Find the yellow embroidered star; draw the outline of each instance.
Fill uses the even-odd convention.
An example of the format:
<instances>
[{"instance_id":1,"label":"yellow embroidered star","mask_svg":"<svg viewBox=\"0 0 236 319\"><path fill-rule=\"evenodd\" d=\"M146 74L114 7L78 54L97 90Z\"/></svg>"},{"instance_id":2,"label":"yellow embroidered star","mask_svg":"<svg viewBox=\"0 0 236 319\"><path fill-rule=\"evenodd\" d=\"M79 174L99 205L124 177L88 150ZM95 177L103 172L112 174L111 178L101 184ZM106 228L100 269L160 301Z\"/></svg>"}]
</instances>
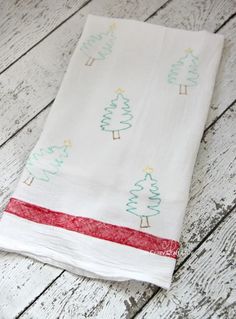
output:
<instances>
[{"instance_id":1,"label":"yellow embroidered star","mask_svg":"<svg viewBox=\"0 0 236 319\"><path fill-rule=\"evenodd\" d=\"M71 141L69 140L64 140L64 145L68 147L71 147L72 145Z\"/></svg>"},{"instance_id":2,"label":"yellow embroidered star","mask_svg":"<svg viewBox=\"0 0 236 319\"><path fill-rule=\"evenodd\" d=\"M118 88L115 92L118 94L119 93L124 93L125 92L122 88Z\"/></svg>"},{"instance_id":3,"label":"yellow embroidered star","mask_svg":"<svg viewBox=\"0 0 236 319\"><path fill-rule=\"evenodd\" d=\"M146 168L145 166L144 172L150 174L154 171L154 169L148 166Z\"/></svg>"},{"instance_id":4,"label":"yellow embroidered star","mask_svg":"<svg viewBox=\"0 0 236 319\"><path fill-rule=\"evenodd\" d=\"M188 48L184 51L187 53L192 53L194 51L190 48Z\"/></svg>"}]
</instances>

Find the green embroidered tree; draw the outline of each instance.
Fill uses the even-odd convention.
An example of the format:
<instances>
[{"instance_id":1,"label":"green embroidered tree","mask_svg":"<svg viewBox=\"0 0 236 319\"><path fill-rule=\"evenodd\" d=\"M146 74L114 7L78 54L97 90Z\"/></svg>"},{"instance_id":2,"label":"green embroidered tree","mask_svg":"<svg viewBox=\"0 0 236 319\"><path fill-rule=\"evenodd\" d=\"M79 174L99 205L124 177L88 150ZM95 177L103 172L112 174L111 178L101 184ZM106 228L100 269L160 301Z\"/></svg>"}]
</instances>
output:
<instances>
[{"instance_id":1,"label":"green embroidered tree","mask_svg":"<svg viewBox=\"0 0 236 319\"><path fill-rule=\"evenodd\" d=\"M126 211L135 215L140 218L140 228L146 228L150 227L149 221L149 217L154 216L160 213L159 207L161 200L158 186L157 185L157 180L153 178L151 174L153 172L153 168L147 167L143 170L146 173L144 179L140 180L134 184L135 188L130 191L131 196L128 201L126 205L127 207Z\"/></svg>"},{"instance_id":2,"label":"green embroidered tree","mask_svg":"<svg viewBox=\"0 0 236 319\"><path fill-rule=\"evenodd\" d=\"M102 32L94 34L88 37L82 44L80 48L80 49L88 58L85 64L87 66L92 66L95 60L104 60L107 56L111 54L114 43L116 38L114 34L114 31L116 27L115 23L112 23L106 32Z\"/></svg>"},{"instance_id":3,"label":"green embroidered tree","mask_svg":"<svg viewBox=\"0 0 236 319\"><path fill-rule=\"evenodd\" d=\"M185 50L186 54L185 56L179 59L176 63L172 65L170 71L168 75L168 83L176 85L180 86L179 87L179 94L182 95L187 95L188 91L187 88L190 87L196 86L198 83L199 75L198 70L199 60L193 53L192 49L189 49Z\"/></svg>"},{"instance_id":4,"label":"green embroidered tree","mask_svg":"<svg viewBox=\"0 0 236 319\"><path fill-rule=\"evenodd\" d=\"M65 160L68 156L68 149L71 145L71 142L67 139L62 146L51 146L46 148L42 148L38 151L31 154L28 159L26 165L26 169L28 172L28 176L25 180L24 183L29 186L31 185L34 179L35 179L47 182L50 180L50 175L56 175L59 171Z\"/></svg>"},{"instance_id":5,"label":"green embroidered tree","mask_svg":"<svg viewBox=\"0 0 236 319\"><path fill-rule=\"evenodd\" d=\"M105 131L112 132L112 136L114 140L116 139L120 139L120 131L125 130L131 127L131 123L130 123L133 117L131 113L131 109L129 105L129 99L128 99L123 95L124 91L124 90L120 89L120 88L116 90L117 95L116 95L115 99L111 100L110 106L109 106L105 108L105 112L101 121L101 126L100 124L101 129Z\"/></svg>"}]
</instances>

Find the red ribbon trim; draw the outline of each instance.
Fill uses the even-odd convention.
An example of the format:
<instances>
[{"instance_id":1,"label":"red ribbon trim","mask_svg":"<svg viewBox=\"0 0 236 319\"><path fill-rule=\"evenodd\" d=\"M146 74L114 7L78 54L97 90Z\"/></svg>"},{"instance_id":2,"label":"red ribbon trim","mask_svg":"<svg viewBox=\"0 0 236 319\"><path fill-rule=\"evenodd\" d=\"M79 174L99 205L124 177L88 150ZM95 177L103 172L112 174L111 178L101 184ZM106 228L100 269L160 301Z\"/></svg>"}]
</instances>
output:
<instances>
[{"instance_id":1,"label":"red ribbon trim","mask_svg":"<svg viewBox=\"0 0 236 319\"><path fill-rule=\"evenodd\" d=\"M151 253L176 259L177 257L179 246L180 246L178 241L168 239L159 237L133 229L126 227L110 224L86 217L75 216L60 212L55 211L26 202L13 198L11 198L5 210L8 213L10 213L22 218L41 224L58 227L71 231L77 232L86 235L120 244L129 246L146 251Z\"/></svg>"}]
</instances>

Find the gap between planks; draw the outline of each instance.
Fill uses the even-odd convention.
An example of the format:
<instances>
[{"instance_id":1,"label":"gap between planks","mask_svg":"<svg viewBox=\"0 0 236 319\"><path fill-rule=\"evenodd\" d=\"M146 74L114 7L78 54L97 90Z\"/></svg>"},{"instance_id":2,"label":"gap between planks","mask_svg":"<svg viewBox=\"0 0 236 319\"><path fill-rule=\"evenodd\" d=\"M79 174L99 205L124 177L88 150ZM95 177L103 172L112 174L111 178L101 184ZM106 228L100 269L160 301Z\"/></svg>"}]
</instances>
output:
<instances>
[{"instance_id":1,"label":"gap between planks","mask_svg":"<svg viewBox=\"0 0 236 319\"><path fill-rule=\"evenodd\" d=\"M76 14L84 7L90 2L93 0L86 0L79 6L80 7L76 10L66 18L53 28L45 35L40 38L41 39L37 41L32 45L16 58L11 62L4 68L0 71L0 75L2 74L17 62L24 56L28 53L35 47L45 39L57 29L61 26L72 17Z\"/></svg>"}]
</instances>

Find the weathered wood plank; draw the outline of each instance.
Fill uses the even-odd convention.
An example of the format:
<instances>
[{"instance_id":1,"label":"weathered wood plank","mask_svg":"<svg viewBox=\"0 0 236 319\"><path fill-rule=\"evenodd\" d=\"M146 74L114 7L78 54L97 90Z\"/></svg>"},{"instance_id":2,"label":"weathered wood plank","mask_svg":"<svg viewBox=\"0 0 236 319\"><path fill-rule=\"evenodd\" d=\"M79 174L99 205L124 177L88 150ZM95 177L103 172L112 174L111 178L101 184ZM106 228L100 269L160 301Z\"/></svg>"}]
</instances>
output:
<instances>
[{"instance_id":1,"label":"weathered wood plank","mask_svg":"<svg viewBox=\"0 0 236 319\"><path fill-rule=\"evenodd\" d=\"M235 188L236 182L236 161L235 157L236 149L236 102L207 132L201 143L192 179L190 194L190 199L188 204L184 221L181 239L181 247L177 264L178 266L183 260L183 259L191 253L207 234L236 203L236 192Z\"/></svg>"},{"instance_id":2,"label":"weathered wood plank","mask_svg":"<svg viewBox=\"0 0 236 319\"><path fill-rule=\"evenodd\" d=\"M236 171L234 163L236 139L236 127L235 123L236 117L236 104L222 116L207 133L201 145L192 184L191 197L186 216L182 240L182 247L180 257L180 261L191 253L191 252L199 243L227 212L232 207L235 197L234 190ZM92 311L95 311L95 304L99 305L96 310L96 316L99 318L107 317L116 318L129 318L150 298L157 288L147 284L131 282L132 283L114 283L96 280L91 280L87 279L83 281L78 277L66 273L53 284L29 309L26 313L26 318L37 318L37 314L40 313L41 317L47 317L50 311L50 318L57 318L58 311L61 311L61 317L69 318L70 314L78 310L81 318ZM5 147L14 142L15 147L17 146L16 152L20 157L25 158L26 146L22 148L20 142L29 143L29 149L34 142L30 142L31 135L35 136L34 130L38 130L38 126L35 119L31 125L32 132L25 138L24 134L28 134L27 127L17 135L17 142L11 141L5 145ZM7 171L12 169L8 161L12 157L9 151L4 153L2 160L6 163L5 170L0 169L1 171L5 171L6 176L15 176L16 173ZM25 297L21 299L27 299L27 293L31 288L30 284L27 289L17 292ZM24 276L24 270L20 275L13 270L12 276L16 276L17 280L21 281L20 277ZM14 171L20 171L23 165L23 161L18 161L18 167L14 167ZM85 299L85 293L87 300L94 299L94 303L80 301ZM73 297L66 296L68 291L73 291ZM109 301L116 299L115 308ZM11 282L12 288L14 290L14 282ZM53 276L51 276L49 283L53 280ZM66 283L62 280L66 278Z\"/></svg>"},{"instance_id":3,"label":"weathered wood plank","mask_svg":"<svg viewBox=\"0 0 236 319\"><path fill-rule=\"evenodd\" d=\"M0 35L1 33L0 42L0 73L35 45L50 32L51 32L65 20L77 11L89 1L87 0L50 0L52 1L44 0L34 1L30 0L24 1L17 1L9 0L0 2Z\"/></svg>"},{"instance_id":4,"label":"weathered wood plank","mask_svg":"<svg viewBox=\"0 0 236 319\"><path fill-rule=\"evenodd\" d=\"M149 296L151 292L151 287L144 283L132 281L117 283L109 281L95 280L75 276L65 271L60 278L48 289L47 298L39 298L36 302L36 308L31 308L23 314L20 318L34 318L34 319L49 318L129 318L131 313L135 313L145 302L144 290L147 296Z\"/></svg>"},{"instance_id":5,"label":"weathered wood plank","mask_svg":"<svg viewBox=\"0 0 236 319\"><path fill-rule=\"evenodd\" d=\"M0 60L0 72L1 72L18 59L60 25L79 10L83 6L92 0L42 0L34 1L30 0L24 1L19 1L9 0L9 1L0 1L0 35L0 49L1 53ZM122 14L126 9L129 13L132 7L136 12L139 11L139 15L142 20L143 13L145 17L148 10L151 14L167 1L163 0L150 0L147 5L136 0L137 1L126 1L126 3L120 2L115 3L114 14L116 10ZM101 6L103 6L103 2L101 0Z\"/></svg>"},{"instance_id":6,"label":"weathered wood plank","mask_svg":"<svg viewBox=\"0 0 236 319\"><path fill-rule=\"evenodd\" d=\"M181 318L209 318L234 319L236 315L236 296L235 292L236 282L236 269L235 265L236 255L236 238L235 234L236 224L236 215L234 210L226 219L211 235L194 253L186 263L177 272L174 277L174 282L169 292L159 291L135 318L138 319L149 319L164 318L172 319Z\"/></svg>"},{"instance_id":7,"label":"weathered wood plank","mask_svg":"<svg viewBox=\"0 0 236 319\"><path fill-rule=\"evenodd\" d=\"M26 289L32 300L40 294L49 283L55 279L57 275L61 274L61 270L35 261L29 258L22 258L20 255L4 253L1 253L0 258L1 279L0 290L0 318L3 319L14 318L16 314L22 311L22 306L25 302L25 295L19 292ZM20 276L14 276L17 272Z\"/></svg>"},{"instance_id":8,"label":"weathered wood plank","mask_svg":"<svg viewBox=\"0 0 236 319\"><path fill-rule=\"evenodd\" d=\"M224 1L206 0L190 0L186 2L185 0L170 1L166 6L156 12L156 14L151 17L150 22L157 24L162 24L166 26L174 28L178 28L188 30L199 30L204 29L213 31L218 29L235 11L235 1L229 0Z\"/></svg>"},{"instance_id":9,"label":"weathered wood plank","mask_svg":"<svg viewBox=\"0 0 236 319\"><path fill-rule=\"evenodd\" d=\"M81 34L83 25L87 14L92 13L109 16L132 18L143 20L147 18L154 10L153 0L144 8L139 1L131 2L127 0L118 1L100 0L94 0L76 14L4 73L0 78L0 87L2 92L0 116L3 118L0 129L0 143L3 143L55 98L57 92L71 55ZM213 103L212 108L211 117L208 121L209 125L235 98L236 81L232 75L236 67L234 54L236 39L236 33L232 32L233 28L233 23L227 24L221 31L226 37L226 42L224 58L221 69L224 76L223 81L221 77L218 86L222 92L227 91L227 99L218 99ZM212 24L208 25L205 20L195 19L198 23L192 29L207 28L211 31L217 29L219 25L218 19L223 22L221 15L218 14L221 9L220 0L211 1L212 6L205 7L205 1L199 2L200 9L193 5L193 0L186 3L187 8L193 8L193 12L203 11L204 15L208 15L209 19L215 22L214 29ZM169 11L173 20L181 21L183 17L177 9L179 6L179 1L174 1L176 8L175 12ZM233 3L229 0L224 2L228 13L224 18L227 20L229 15L235 10ZM169 3L161 11L165 10L166 15L157 22L166 26L169 22L165 18L168 12ZM163 1L156 4L156 8L160 7ZM156 16L149 21L155 22ZM183 23L179 22L178 26L181 27ZM216 95L219 96L216 90Z\"/></svg>"}]
</instances>

